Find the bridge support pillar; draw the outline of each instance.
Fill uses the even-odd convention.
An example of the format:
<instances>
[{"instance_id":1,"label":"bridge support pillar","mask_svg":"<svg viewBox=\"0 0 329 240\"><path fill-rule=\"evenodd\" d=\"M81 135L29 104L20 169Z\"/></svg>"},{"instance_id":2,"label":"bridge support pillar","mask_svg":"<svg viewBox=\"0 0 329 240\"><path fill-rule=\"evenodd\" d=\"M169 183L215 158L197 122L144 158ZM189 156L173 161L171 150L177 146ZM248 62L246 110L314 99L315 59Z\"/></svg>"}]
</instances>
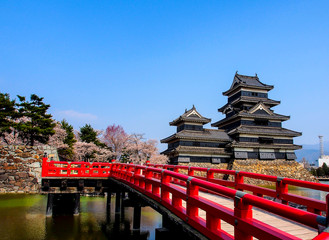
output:
<instances>
[{"instance_id":1,"label":"bridge support pillar","mask_svg":"<svg viewBox=\"0 0 329 240\"><path fill-rule=\"evenodd\" d=\"M116 194L115 208L115 212L116 214L120 214L121 210L121 192L119 191L117 191Z\"/></svg>"},{"instance_id":2,"label":"bridge support pillar","mask_svg":"<svg viewBox=\"0 0 329 240\"><path fill-rule=\"evenodd\" d=\"M124 205L125 199L125 192L123 192L125 191L121 192L121 210L120 208L121 212L121 219L124 220L125 216L125 203Z\"/></svg>"},{"instance_id":3,"label":"bridge support pillar","mask_svg":"<svg viewBox=\"0 0 329 240\"><path fill-rule=\"evenodd\" d=\"M107 196L106 199L107 197L106 201L107 199L106 208L106 219L109 224L111 217L111 192L107 192Z\"/></svg>"},{"instance_id":4,"label":"bridge support pillar","mask_svg":"<svg viewBox=\"0 0 329 240\"><path fill-rule=\"evenodd\" d=\"M53 214L54 198L54 194L50 193L49 193L47 197L47 204L46 215L47 217L51 217Z\"/></svg>"},{"instance_id":5,"label":"bridge support pillar","mask_svg":"<svg viewBox=\"0 0 329 240\"><path fill-rule=\"evenodd\" d=\"M178 233L169 225L171 225L170 221L166 215L162 215L162 228L156 228L155 231L155 240L166 240L170 238L175 238L171 233L170 229L175 232Z\"/></svg>"},{"instance_id":6,"label":"bridge support pillar","mask_svg":"<svg viewBox=\"0 0 329 240\"><path fill-rule=\"evenodd\" d=\"M76 193L74 197L74 204L73 215L79 215L80 209L80 194L78 193Z\"/></svg>"},{"instance_id":7,"label":"bridge support pillar","mask_svg":"<svg viewBox=\"0 0 329 240\"><path fill-rule=\"evenodd\" d=\"M169 229L167 228L161 227L163 228L159 228L155 229L155 240L167 240L172 237L172 236Z\"/></svg>"},{"instance_id":8,"label":"bridge support pillar","mask_svg":"<svg viewBox=\"0 0 329 240\"><path fill-rule=\"evenodd\" d=\"M140 205L136 205L134 208L133 221L133 230L140 230L141 216L141 207Z\"/></svg>"}]
</instances>

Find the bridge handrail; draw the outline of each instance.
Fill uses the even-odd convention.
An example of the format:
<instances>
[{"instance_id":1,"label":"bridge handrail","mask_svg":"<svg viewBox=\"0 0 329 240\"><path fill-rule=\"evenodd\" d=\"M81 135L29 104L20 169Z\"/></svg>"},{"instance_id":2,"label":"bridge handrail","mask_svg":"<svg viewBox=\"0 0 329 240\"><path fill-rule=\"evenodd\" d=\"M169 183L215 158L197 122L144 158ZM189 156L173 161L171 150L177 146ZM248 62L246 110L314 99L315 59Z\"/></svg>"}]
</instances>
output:
<instances>
[{"instance_id":1,"label":"bridge handrail","mask_svg":"<svg viewBox=\"0 0 329 240\"><path fill-rule=\"evenodd\" d=\"M328 205L329 199L326 199L326 202L289 193L288 190L288 185L302 187L317 190L329 192L329 185L318 183L314 183L298 180L286 178L282 178L275 176L270 176L261 174L238 171L206 168L186 166L153 164L148 164L147 166L135 165L130 165L130 167L136 168L143 172L144 172L147 167L153 167L157 169L170 169L177 173L183 170L187 171L187 175L191 176L228 187L232 187L237 190L246 191L250 191L255 195L263 197L264 196L269 196L278 200L287 205L290 202L306 206L308 211L320 215L322 211L326 211L326 216L329 216ZM65 162L48 162L47 158L43 158L42 177L109 177L112 164L108 163ZM271 189L244 183L244 177L245 177L270 181L275 183L275 189ZM234 180L232 181L219 179L214 176L215 173L228 174L232 176ZM187 183L174 178L174 183L179 184L184 186ZM205 177L195 175L196 170L206 173ZM160 172L153 172L154 177L161 178ZM80 164L79 168L74 167L78 164Z\"/></svg>"},{"instance_id":2,"label":"bridge handrail","mask_svg":"<svg viewBox=\"0 0 329 240\"><path fill-rule=\"evenodd\" d=\"M295 239L297 238L279 230L273 231L273 228L252 218L252 207L256 207L316 229L320 225L327 226L327 219L321 216L275 202L250 194L218 185L198 178L167 170L154 167L136 166L135 170L140 172L128 177L125 164L114 164L111 175L113 177L122 180L131 186L139 190L155 200L159 201L170 210L204 234L208 237L218 239L219 233L227 238L232 239L234 237L222 231L219 223L222 215L214 215L214 212L221 212L225 221L234 226L236 239L250 239L251 236L259 237L269 236L265 239ZM224 210L217 204L199 196L199 189L201 188L218 193L234 200L234 210ZM186 182L186 189L177 187L172 178L175 178ZM206 211L206 219L199 217L198 212L199 208ZM159 173L161 170L161 178L160 183L157 178L153 178L153 173ZM316 239L324 239L325 233L319 235ZM253 231L253 226L259 225L258 231ZM182 200L186 201L186 209L182 205ZM161 195L158 191L161 182ZM169 197L170 193L173 196L171 201ZM140 170L144 170L142 175ZM133 178L138 175L138 179Z\"/></svg>"},{"instance_id":3,"label":"bridge handrail","mask_svg":"<svg viewBox=\"0 0 329 240\"><path fill-rule=\"evenodd\" d=\"M47 158L43 158L42 167L42 177L110 177L110 172L112 165L108 163L100 163L96 162L92 163L86 162L77 162L55 161L50 161L49 162Z\"/></svg>"},{"instance_id":4,"label":"bridge handrail","mask_svg":"<svg viewBox=\"0 0 329 240\"><path fill-rule=\"evenodd\" d=\"M280 200L283 204L287 204L290 202L301 205L305 205L307 207L307 211L319 214L325 210L328 217L329 211L326 206L327 206L326 202L321 201L289 193L288 189L288 185L329 192L329 185L320 183L310 182L299 180L266 175L262 174L239 171L220 169L216 169L199 167L175 165L157 164L147 164L150 166L155 166L159 168L165 168L163 169L173 168L174 171L178 172L182 170L188 171L187 175L192 176L212 182L218 183L228 187L233 187L238 190L245 191L252 191L254 195L261 196L268 196ZM244 183L244 177L259 180L263 180L275 183L275 189L266 188ZM233 181L219 179L214 177L214 173L227 174L233 176ZM206 173L205 177L195 175L195 171Z\"/></svg>"}]
</instances>

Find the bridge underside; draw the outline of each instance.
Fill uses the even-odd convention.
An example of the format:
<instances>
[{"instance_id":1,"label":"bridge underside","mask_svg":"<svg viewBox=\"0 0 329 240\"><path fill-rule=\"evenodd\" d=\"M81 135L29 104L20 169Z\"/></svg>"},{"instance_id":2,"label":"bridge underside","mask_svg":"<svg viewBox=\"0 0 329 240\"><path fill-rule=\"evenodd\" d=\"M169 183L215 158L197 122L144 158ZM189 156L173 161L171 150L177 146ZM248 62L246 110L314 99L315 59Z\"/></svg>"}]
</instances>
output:
<instances>
[{"instance_id":1,"label":"bridge underside","mask_svg":"<svg viewBox=\"0 0 329 240\"><path fill-rule=\"evenodd\" d=\"M73 197L69 201L77 203L73 207L73 213L77 215L77 210L79 206L76 199L79 199L80 194L94 194L107 193L110 198L111 193L116 193L116 202L120 202L119 198L124 195L120 193L128 193L129 199L125 200L121 207L134 207L134 216L136 212L135 209L142 206L149 206L162 215L162 229L156 229L156 239L164 239L170 237L186 239L209 239L189 225L166 208L154 200L127 185L113 178L105 178L99 179L81 178L77 179L71 178L44 178L42 181L42 189L43 193L48 193L48 201L47 212L49 208L49 198L54 198L54 195L70 195ZM116 214L122 212L118 207L116 203ZM47 216L51 215L48 211Z\"/></svg>"}]
</instances>

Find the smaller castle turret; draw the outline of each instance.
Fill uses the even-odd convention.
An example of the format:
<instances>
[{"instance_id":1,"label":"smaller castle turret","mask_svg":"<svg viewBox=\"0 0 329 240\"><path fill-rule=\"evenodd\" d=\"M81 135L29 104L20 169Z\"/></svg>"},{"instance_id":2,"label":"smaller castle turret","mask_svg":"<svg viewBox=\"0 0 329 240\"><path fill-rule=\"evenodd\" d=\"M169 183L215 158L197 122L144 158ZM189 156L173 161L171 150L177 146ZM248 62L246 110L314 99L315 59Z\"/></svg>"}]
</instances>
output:
<instances>
[{"instance_id":1,"label":"smaller castle turret","mask_svg":"<svg viewBox=\"0 0 329 240\"><path fill-rule=\"evenodd\" d=\"M161 140L161 143L168 143L168 149L161 153L168 156L172 164L182 163L197 162L220 163L228 162L231 156L231 154L226 150L226 145L232 141L224 130L207 129L203 128L205 124L209 123L211 119L203 117L196 109L194 105L190 110L185 110L185 113L180 116L176 119L169 123L171 127L176 125L177 129L176 133L166 138Z\"/></svg>"}]
</instances>

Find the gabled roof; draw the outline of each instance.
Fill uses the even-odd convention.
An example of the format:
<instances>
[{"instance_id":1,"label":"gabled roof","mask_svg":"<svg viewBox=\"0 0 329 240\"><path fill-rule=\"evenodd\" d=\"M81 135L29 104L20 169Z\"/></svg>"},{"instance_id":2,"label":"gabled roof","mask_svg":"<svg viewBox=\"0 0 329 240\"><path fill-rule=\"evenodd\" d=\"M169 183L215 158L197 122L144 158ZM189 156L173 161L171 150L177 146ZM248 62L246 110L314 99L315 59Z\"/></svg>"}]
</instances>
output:
<instances>
[{"instance_id":1,"label":"gabled roof","mask_svg":"<svg viewBox=\"0 0 329 240\"><path fill-rule=\"evenodd\" d=\"M168 137L161 140L160 142L163 143L167 143L173 140L178 139L182 139L194 141L199 140L208 141L229 142L232 140L224 130L210 129L205 129L202 131L183 130Z\"/></svg>"},{"instance_id":2,"label":"gabled roof","mask_svg":"<svg viewBox=\"0 0 329 240\"><path fill-rule=\"evenodd\" d=\"M257 104L248 111L249 114L263 114L274 115L273 111L272 111L267 107L262 103L264 102L260 102Z\"/></svg>"},{"instance_id":3,"label":"gabled roof","mask_svg":"<svg viewBox=\"0 0 329 240\"><path fill-rule=\"evenodd\" d=\"M246 87L258 89L270 90L274 88L274 86L270 85L262 84L264 83L260 82L258 77L257 74L255 76L251 76L241 75L236 72L231 86L230 89L224 92L223 91L223 95L229 95L231 92L240 87Z\"/></svg>"},{"instance_id":4,"label":"gabled roof","mask_svg":"<svg viewBox=\"0 0 329 240\"><path fill-rule=\"evenodd\" d=\"M288 116L272 113L272 115L270 115L267 113L262 113L262 110L256 113L250 113L247 111L243 110L230 117L226 118L223 119L211 124L212 127L219 127L226 123L231 122L239 118L245 117L243 118L258 119L263 119L272 120L285 121L290 119L290 117Z\"/></svg>"},{"instance_id":5,"label":"gabled roof","mask_svg":"<svg viewBox=\"0 0 329 240\"><path fill-rule=\"evenodd\" d=\"M238 98L229 103L226 104L222 107L217 110L220 112L224 112L225 109L230 105L234 106L235 105L241 102L246 103L257 103L260 101L262 101L264 104L272 107L280 104L280 101L278 101L266 98L252 97L246 96L242 96Z\"/></svg>"},{"instance_id":6,"label":"gabled roof","mask_svg":"<svg viewBox=\"0 0 329 240\"><path fill-rule=\"evenodd\" d=\"M181 123L183 122L196 123L200 123L205 124L210 122L211 120L211 119L203 117L196 109L194 105L193 106L190 110L185 110L185 113L176 119L169 123L171 127L172 126L176 126Z\"/></svg>"}]
</instances>

